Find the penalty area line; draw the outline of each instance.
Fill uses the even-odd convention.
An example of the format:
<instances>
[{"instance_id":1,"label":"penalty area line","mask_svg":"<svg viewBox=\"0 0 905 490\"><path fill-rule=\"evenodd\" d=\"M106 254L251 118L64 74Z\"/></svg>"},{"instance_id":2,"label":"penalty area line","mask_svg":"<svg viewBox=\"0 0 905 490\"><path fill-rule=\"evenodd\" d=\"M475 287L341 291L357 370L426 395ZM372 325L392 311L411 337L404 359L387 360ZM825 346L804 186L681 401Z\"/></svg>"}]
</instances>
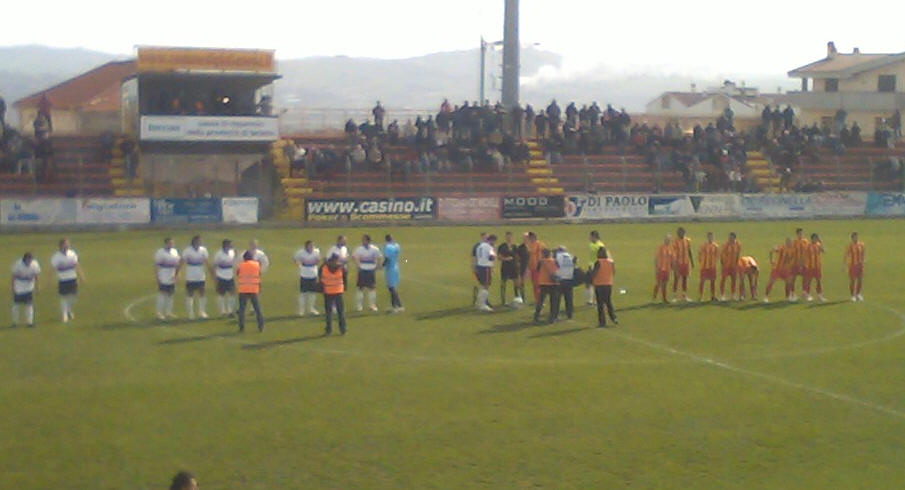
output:
<instances>
[{"instance_id":1,"label":"penalty area line","mask_svg":"<svg viewBox=\"0 0 905 490\"><path fill-rule=\"evenodd\" d=\"M905 412L898 410L866 400L793 381L773 375L735 366L725 362L679 350L667 345L642 339L610 329L610 334L623 339L656 350L695 361L699 363L715 367L726 371L759 379L775 384L795 389L875 411L901 419L905 419Z\"/></svg>"}]
</instances>

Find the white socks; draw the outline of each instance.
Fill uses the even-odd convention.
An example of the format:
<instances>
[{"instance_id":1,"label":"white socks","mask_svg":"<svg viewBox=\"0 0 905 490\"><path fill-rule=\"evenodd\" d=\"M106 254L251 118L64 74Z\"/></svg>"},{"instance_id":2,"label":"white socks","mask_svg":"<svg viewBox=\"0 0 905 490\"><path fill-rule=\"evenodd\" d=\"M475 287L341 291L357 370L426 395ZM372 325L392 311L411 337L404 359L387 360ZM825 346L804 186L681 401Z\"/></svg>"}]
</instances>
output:
<instances>
[{"instance_id":1,"label":"white socks","mask_svg":"<svg viewBox=\"0 0 905 490\"><path fill-rule=\"evenodd\" d=\"M358 289L356 292L356 309L359 311L363 310L364 293L362 289Z\"/></svg>"},{"instance_id":2,"label":"white socks","mask_svg":"<svg viewBox=\"0 0 905 490\"><path fill-rule=\"evenodd\" d=\"M319 314L316 308L317 294L312 292L304 293L307 298L307 305L308 303L307 310L308 312L315 315Z\"/></svg>"},{"instance_id":3,"label":"white socks","mask_svg":"<svg viewBox=\"0 0 905 490\"><path fill-rule=\"evenodd\" d=\"M156 310L158 316L162 316L166 315L167 301L167 295L163 293L158 293L156 303Z\"/></svg>"},{"instance_id":4,"label":"white socks","mask_svg":"<svg viewBox=\"0 0 905 490\"><path fill-rule=\"evenodd\" d=\"M73 307L76 301L76 295L66 295L60 297L60 304L63 322L65 323L72 319L73 315Z\"/></svg>"},{"instance_id":5,"label":"white socks","mask_svg":"<svg viewBox=\"0 0 905 490\"><path fill-rule=\"evenodd\" d=\"M474 307L480 308L485 307L487 304L489 296L489 290L485 288L481 288L478 293L476 302Z\"/></svg>"},{"instance_id":6,"label":"white socks","mask_svg":"<svg viewBox=\"0 0 905 490\"><path fill-rule=\"evenodd\" d=\"M27 325L34 325L34 308L32 304L24 305L25 318ZM14 303L12 307L12 321L13 325L17 324L20 314L20 310L21 308L19 304Z\"/></svg>"},{"instance_id":7,"label":"white socks","mask_svg":"<svg viewBox=\"0 0 905 490\"><path fill-rule=\"evenodd\" d=\"M186 308L188 312L188 319L194 319L195 317L194 298L190 296L186 298ZM203 318L207 318L206 309L206 296L200 296L198 299L198 314Z\"/></svg>"},{"instance_id":8,"label":"white socks","mask_svg":"<svg viewBox=\"0 0 905 490\"><path fill-rule=\"evenodd\" d=\"M594 291L593 287L588 286L590 287L586 287L586 303L593 303L595 302Z\"/></svg>"},{"instance_id":9,"label":"white socks","mask_svg":"<svg viewBox=\"0 0 905 490\"><path fill-rule=\"evenodd\" d=\"M298 316L304 316L305 312L306 312L307 296L308 293L300 293L298 296Z\"/></svg>"},{"instance_id":10,"label":"white socks","mask_svg":"<svg viewBox=\"0 0 905 490\"><path fill-rule=\"evenodd\" d=\"M376 308L376 304L377 294L376 290L371 289L373 290L369 290L368 295L368 304L369 308L373 309Z\"/></svg>"},{"instance_id":11,"label":"white socks","mask_svg":"<svg viewBox=\"0 0 905 490\"><path fill-rule=\"evenodd\" d=\"M219 310L221 314L221 315L225 315L229 313L227 309L227 300L225 296L223 295L218 295L217 301L218 303Z\"/></svg>"}]
</instances>

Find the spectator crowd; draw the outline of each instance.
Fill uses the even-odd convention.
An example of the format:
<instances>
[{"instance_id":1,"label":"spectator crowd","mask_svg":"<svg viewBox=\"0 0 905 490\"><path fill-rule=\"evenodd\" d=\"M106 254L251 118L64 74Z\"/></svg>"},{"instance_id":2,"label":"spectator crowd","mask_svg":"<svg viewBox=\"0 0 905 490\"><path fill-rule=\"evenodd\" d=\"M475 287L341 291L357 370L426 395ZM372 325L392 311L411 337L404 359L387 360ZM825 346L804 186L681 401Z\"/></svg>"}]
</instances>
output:
<instances>
[{"instance_id":1,"label":"spectator crowd","mask_svg":"<svg viewBox=\"0 0 905 490\"><path fill-rule=\"evenodd\" d=\"M32 125L33 129L33 136L29 136L7 125L6 120L6 101L0 96L0 173L33 175L37 180L46 180L52 178L54 173L53 146L51 136L53 129L51 114L51 103L43 94L39 101L35 119Z\"/></svg>"}]
</instances>

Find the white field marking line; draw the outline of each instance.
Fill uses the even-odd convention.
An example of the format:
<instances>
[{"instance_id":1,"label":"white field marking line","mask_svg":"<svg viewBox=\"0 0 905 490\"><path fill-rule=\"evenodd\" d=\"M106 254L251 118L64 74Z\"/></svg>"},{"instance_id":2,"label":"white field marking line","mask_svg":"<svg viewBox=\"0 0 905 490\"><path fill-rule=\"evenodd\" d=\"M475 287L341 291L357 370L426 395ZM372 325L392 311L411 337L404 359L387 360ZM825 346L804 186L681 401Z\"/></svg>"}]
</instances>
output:
<instances>
[{"instance_id":1,"label":"white field marking line","mask_svg":"<svg viewBox=\"0 0 905 490\"><path fill-rule=\"evenodd\" d=\"M865 408L905 420L905 412L866 400L793 381L757 371L738 367L725 362L679 350L664 344L653 342L635 337L612 329L611 334L628 341L677 356L722 369L734 373L756 378L780 385L796 389ZM899 317L905 321L905 316L897 313Z\"/></svg>"},{"instance_id":2,"label":"white field marking line","mask_svg":"<svg viewBox=\"0 0 905 490\"><path fill-rule=\"evenodd\" d=\"M749 361L790 358L803 357L813 357L824 354L846 350L854 350L873 345L887 342L899 337L905 335L905 317L895 310L885 305L879 304L871 304L891 313L903 320L903 324L902 328L885 336L859 341L853 343L787 352L781 352L773 354L754 355L733 357L728 360L733 361ZM460 285L440 284L415 278L408 278L410 281L430 286L452 290L460 290L467 293L468 288ZM525 310L530 312L530 307Z\"/></svg>"}]
</instances>

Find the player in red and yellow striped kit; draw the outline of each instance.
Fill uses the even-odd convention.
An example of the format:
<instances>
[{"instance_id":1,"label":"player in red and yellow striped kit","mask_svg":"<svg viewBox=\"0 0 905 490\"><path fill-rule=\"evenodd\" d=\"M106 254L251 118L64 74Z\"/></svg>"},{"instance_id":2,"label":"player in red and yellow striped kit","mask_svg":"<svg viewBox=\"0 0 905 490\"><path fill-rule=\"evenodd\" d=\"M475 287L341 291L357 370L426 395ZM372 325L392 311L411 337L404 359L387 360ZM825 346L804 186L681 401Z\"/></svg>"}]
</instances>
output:
<instances>
[{"instance_id":1,"label":"player in red and yellow striped kit","mask_svg":"<svg viewBox=\"0 0 905 490\"><path fill-rule=\"evenodd\" d=\"M739 300L745 300L745 280L747 279L749 286L750 297L752 301L757 299L757 292L759 273L758 265L755 259L751 256L743 256L738 260L739 288Z\"/></svg>"},{"instance_id":2,"label":"player in red and yellow striped kit","mask_svg":"<svg viewBox=\"0 0 905 490\"><path fill-rule=\"evenodd\" d=\"M818 299L822 302L826 300L823 295L822 278L822 258L821 256L824 252L824 248L817 233L813 233L810 238L810 242L804 253L804 265L803 288L807 301L812 301L811 286L812 281L816 281L816 291Z\"/></svg>"},{"instance_id":3,"label":"player in red and yellow striped kit","mask_svg":"<svg viewBox=\"0 0 905 490\"><path fill-rule=\"evenodd\" d=\"M710 282L710 301L716 301L715 289L716 269L719 253L719 246L714 240L713 232L707 232L707 242L701 245L698 255L698 259L700 268L699 301L703 301L704 284L708 281Z\"/></svg>"},{"instance_id":4,"label":"player in red and yellow striped kit","mask_svg":"<svg viewBox=\"0 0 905 490\"><path fill-rule=\"evenodd\" d=\"M671 245L671 237L666 234L663 244L658 247L656 253L654 263L655 269L656 283L654 287L652 301L655 301L659 291L663 302L667 303L666 293L669 280L669 276L670 270L675 260L674 257L673 247Z\"/></svg>"},{"instance_id":5,"label":"player in red and yellow striped kit","mask_svg":"<svg viewBox=\"0 0 905 490\"><path fill-rule=\"evenodd\" d=\"M726 277L730 278L730 284L732 299L736 299L736 284L738 273L737 265L741 254L741 243L734 232L731 232L727 243L722 246L720 252L721 272L720 293L722 301L726 301L725 288Z\"/></svg>"},{"instance_id":6,"label":"player in red and yellow striped kit","mask_svg":"<svg viewBox=\"0 0 905 490\"><path fill-rule=\"evenodd\" d=\"M685 230L682 226L677 229L677 237L672 241L671 245L673 249L674 259L675 262L673 268L674 273L673 290L674 297L673 301L676 301L678 286L681 280L682 296L685 301L691 301L687 294L687 288L688 278L690 271L694 266L693 255L691 245L691 239L685 236Z\"/></svg>"},{"instance_id":7,"label":"player in red and yellow striped kit","mask_svg":"<svg viewBox=\"0 0 905 490\"><path fill-rule=\"evenodd\" d=\"M794 244L790 238L787 238L784 245L778 245L770 251L770 259L772 268L770 279L765 290L764 302L769 302L769 297L773 284L778 280L782 280L785 285L785 297L790 301L795 301L791 290L794 279L796 263Z\"/></svg>"},{"instance_id":8,"label":"player in red and yellow striped kit","mask_svg":"<svg viewBox=\"0 0 905 490\"><path fill-rule=\"evenodd\" d=\"M805 274L806 265L805 264L805 257L809 248L811 243L805 236L802 228L796 228L796 237L793 242L794 258L795 263L793 267L791 279L792 297L792 301L796 301L795 290L795 284L797 276L802 276L802 291L806 293L804 290Z\"/></svg>"},{"instance_id":9,"label":"player in red and yellow striped kit","mask_svg":"<svg viewBox=\"0 0 905 490\"><path fill-rule=\"evenodd\" d=\"M852 301L864 301L862 290L864 265L866 261L866 251L865 244L859 240L857 231L851 234L851 242L846 248L843 260L848 269L850 280L850 292Z\"/></svg>"}]
</instances>

